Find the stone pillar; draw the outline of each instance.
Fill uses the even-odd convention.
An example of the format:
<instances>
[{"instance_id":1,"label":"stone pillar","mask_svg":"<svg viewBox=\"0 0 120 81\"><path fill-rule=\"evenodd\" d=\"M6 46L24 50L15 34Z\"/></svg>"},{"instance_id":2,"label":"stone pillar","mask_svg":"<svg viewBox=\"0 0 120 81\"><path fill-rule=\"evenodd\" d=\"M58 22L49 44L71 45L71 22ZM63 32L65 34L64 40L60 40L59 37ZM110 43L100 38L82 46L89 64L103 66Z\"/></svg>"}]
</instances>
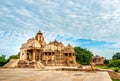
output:
<instances>
[{"instance_id":1,"label":"stone pillar","mask_svg":"<svg viewBox=\"0 0 120 81\"><path fill-rule=\"evenodd\" d=\"M33 57L32 61L36 62L35 61L35 50L33 50Z\"/></svg>"},{"instance_id":2,"label":"stone pillar","mask_svg":"<svg viewBox=\"0 0 120 81\"><path fill-rule=\"evenodd\" d=\"M47 52L47 57L49 54L49 52Z\"/></svg>"},{"instance_id":3,"label":"stone pillar","mask_svg":"<svg viewBox=\"0 0 120 81\"><path fill-rule=\"evenodd\" d=\"M42 54L40 50L38 54L39 54L39 61L40 63L42 59L42 55L40 54Z\"/></svg>"},{"instance_id":4,"label":"stone pillar","mask_svg":"<svg viewBox=\"0 0 120 81\"><path fill-rule=\"evenodd\" d=\"M18 59L23 60L23 55L22 54L23 52L20 48L20 58Z\"/></svg>"},{"instance_id":5,"label":"stone pillar","mask_svg":"<svg viewBox=\"0 0 120 81\"><path fill-rule=\"evenodd\" d=\"M28 61L27 60L27 50L24 50L24 57L23 55L24 60Z\"/></svg>"},{"instance_id":6,"label":"stone pillar","mask_svg":"<svg viewBox=\"0 0 120 81\"><path fill-rule=\"evenodd\" d=\"M53 52L52 53L51 59L52 63L53 67L55 64L55 58Z\"/></svg>"},{"instance_id":7,"label":"stone pillar","mask_svg":"<svg viewBox=\"0 0 120 81\"><path fill-rule=\"evenodd\" d=\"M62 54L61 56L62 53L60 51L60 66L62 66L62 60L61 62Z\"/></svg>"},{"instance_id":8,"label":"stone pillar","mask_svg":"<svg viewBox=\"0 0 120 81\"><path fill-rule=\"evenodd\" d=\"M32 60L32 54L29 54L29 58L31 62Z\"/></svg>"},{"instance_id":9,"label":"stone pillar","mask_svg":"<svg viewBox=\"0 0 120 81\"><path fill-rule=\"evenodd\" d=\"M46 60L46 66L48 63L48 55L49 53L47 51Z\"/></svg>"},{"instance_id":10,"label":"stone pillar","mask_svg":"<svg viewBox=\"0 0 120 81\"><path fill-rule=\"evenodd\" d=\"M24 60L24 59L23 55L24 57L23 53L24 54L22 50L20 53L20 60Z\"/></svg>"},{"instance_id":11,"label":"stone pillar","mask_svg":"<svg viewBox=\"0 0 120 81\"><path fill-rule=\"evenodd\" d=\"M31 61L31 54L29 52L29 61Z\"/></svg>"}]
</instances>

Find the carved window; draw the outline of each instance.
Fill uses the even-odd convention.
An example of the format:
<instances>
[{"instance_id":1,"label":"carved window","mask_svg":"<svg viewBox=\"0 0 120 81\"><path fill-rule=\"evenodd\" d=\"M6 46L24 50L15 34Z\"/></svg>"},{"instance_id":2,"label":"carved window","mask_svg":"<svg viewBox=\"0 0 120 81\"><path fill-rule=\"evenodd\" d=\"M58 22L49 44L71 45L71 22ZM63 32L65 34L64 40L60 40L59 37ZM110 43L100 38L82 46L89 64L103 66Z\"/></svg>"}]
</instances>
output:
<instances>
[{"instance_id":1,"label":"carved window","mask_svg":"<svg viewBox=\"0 0 120 81\"><path fill-rule=\"evenodd\" d=\"M65 56L68 56L67 52L66 54L65 52Z\"/></svg>"},{"instance_id":2,"label":"carved window","mask_svg":"<svg viewBox=\"0 0 120 81\"><path fill-rule=\"evenodd\" d=\"M75 56L74 52L73 55L74 56Z\"/></svg>"},{"instance_id":3,"label":"carved window","mask_svg":"<svg viewBox=\"0 0 120 81\"><path fill-rule=\"evenodd\" d=\"M51 52L49 52L49 55L51 55Z\"/></svg>"}]
</instances>

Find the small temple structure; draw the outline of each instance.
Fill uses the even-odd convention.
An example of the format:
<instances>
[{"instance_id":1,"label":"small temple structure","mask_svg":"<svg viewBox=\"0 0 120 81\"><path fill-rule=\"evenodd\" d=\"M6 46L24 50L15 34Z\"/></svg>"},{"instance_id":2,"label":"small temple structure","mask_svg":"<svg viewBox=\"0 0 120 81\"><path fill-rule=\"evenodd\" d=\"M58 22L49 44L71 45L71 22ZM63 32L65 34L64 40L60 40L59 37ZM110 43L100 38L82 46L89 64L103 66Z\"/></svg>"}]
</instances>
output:
<instances>
[{"instance_id":1,"label":"small temple structure","mask_svg":"<svg viewBox=\"0 0 120 81\"><path fill-rule=\"evenodd\" d=\"M55 40L54 41L47 44L45 40L44 39L43 32L42 34L40 30L36 35L35 37L28 39L26 43L22 44L21 48L20 49L20 59L18 63L18 67L33 67L33 69L36 65L51 66L73 66L77 64L76 61L75 52L73 47L69 44L65 47L62 42L57 42L59 41Z\"/></svg>"},{"instance_id":2,"label":"small temple structure","mask_svg":"<svg viewBox=\"0 0 120 81\"><path fill-rule=\"evenodd\" d=\"M91 62L95 63L97 65L103 65L104 63L105 58L103 57L99 57L101 56L97 55L92 57L92 61Z\"/></svg>"}]
</instances>

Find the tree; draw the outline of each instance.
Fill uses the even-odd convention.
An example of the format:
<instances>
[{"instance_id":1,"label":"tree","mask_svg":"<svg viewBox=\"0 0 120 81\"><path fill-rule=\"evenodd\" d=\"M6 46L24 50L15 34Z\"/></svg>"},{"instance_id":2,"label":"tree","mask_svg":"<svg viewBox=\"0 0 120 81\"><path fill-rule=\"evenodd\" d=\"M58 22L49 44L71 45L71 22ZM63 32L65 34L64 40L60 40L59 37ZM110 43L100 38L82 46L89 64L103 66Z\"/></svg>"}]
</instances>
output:
<instances>
[{"instance_id":1,"label":"tree","mask_svg":"<svg viewBox=\"0 0 120 81\"><path fill-rule=\"evenodd\" d=\"M115 53L112 57L112 59L116 60L114 59L120 59L120 53L119 52Z\"/></svg>"},{"instance_id":2,"label":"tree","mask_svg":"<svg viewBox=\"0 0 120 81\"><path fill-rule=\"evenodd\" d=\"M1 55L0 58L0 66L2 66L8 62L8 59L5 59L6 55Z\"/></svg>"},{"instance_id":3,"label":"tree","mask_svg":"<svg viewBox=\"0 0 120 81\"><path fill-rule=\"evenodd\" d=\"M89 64L91 61L93 55L92 52L89 51L80 47L76 47L74 48L76 56L76 61L81 64Z\"/></svg>"},{"instance_id":4,"label":"tree","mask_svg":"<svg viewBox=\"0 0 120 81\"><path fill-rule=\"evenodd\" d=\"M120 69L120 59L116 59L118 60L111 60L109 64L109 67L119 67Z\"/></svg>"},{"instance_id":5,"label":"tree","mask_svg":"<svg viewBox=\"0 0 120 81\"><path fill-rule=\"evenodd\" d=\"M9 61L11 59L18 59L20 55L20 53L19 53L15 55L12 55L9 57Z\"/></svg>"},{"instance_id":6,"label":"tree","mask_svg":"<svg viewBox=\"0 0 120 81\"><path fill-rule=\"evenodd\" d=\"M104 62L105 65L108 65L109 64L109 60L105 59Z\"/></svg>"}]
</instances>

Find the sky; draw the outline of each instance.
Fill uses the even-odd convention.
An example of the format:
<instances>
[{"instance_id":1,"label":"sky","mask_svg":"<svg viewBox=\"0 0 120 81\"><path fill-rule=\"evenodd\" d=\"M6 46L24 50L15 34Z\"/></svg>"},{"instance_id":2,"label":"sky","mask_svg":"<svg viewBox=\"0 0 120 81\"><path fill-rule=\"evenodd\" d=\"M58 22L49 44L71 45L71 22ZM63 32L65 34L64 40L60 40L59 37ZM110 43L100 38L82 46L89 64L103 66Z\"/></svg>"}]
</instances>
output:
<instances>
[{"instance_id":1,"label":"sky","mask_svg":"<svg viewBox=\"0 0 120 81\"><path fill-rule=\"evenodd\" d=\"M8 56L7 57L11 55L16 54L20 51L21 44L25 43L29 38L34 37L39 30L42 32L47 43L56 39L66 45L69 43L74 47L77 46L90 50L94 55L98 55L103 56L109 59L117 52L120 52L120 0L1 0L0 3L0 55L4 54Z\"/></svg>"}]
</instances>

